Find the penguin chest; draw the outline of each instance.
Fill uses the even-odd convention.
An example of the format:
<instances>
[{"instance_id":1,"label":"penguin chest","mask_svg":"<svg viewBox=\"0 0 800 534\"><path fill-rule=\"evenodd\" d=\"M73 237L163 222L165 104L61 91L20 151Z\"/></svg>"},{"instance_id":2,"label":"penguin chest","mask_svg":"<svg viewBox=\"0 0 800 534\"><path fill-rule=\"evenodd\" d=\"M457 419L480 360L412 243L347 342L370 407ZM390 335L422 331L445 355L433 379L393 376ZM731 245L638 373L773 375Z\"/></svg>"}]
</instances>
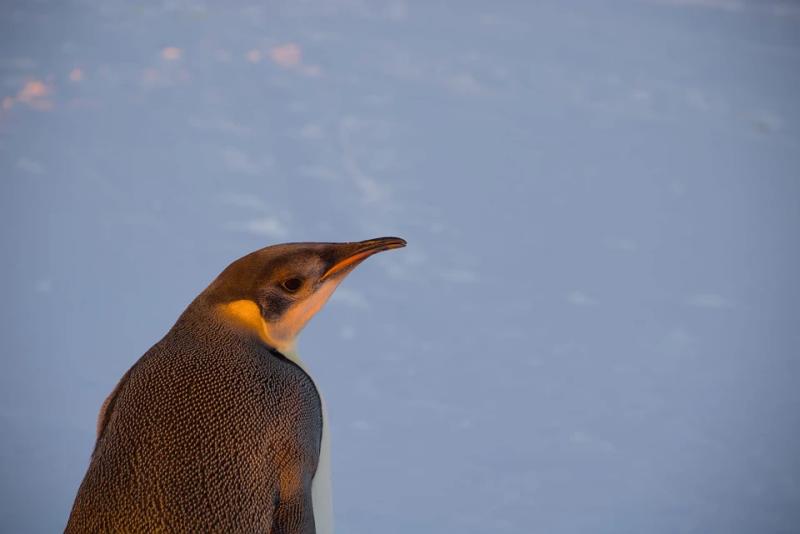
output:
<instances>
[{"instance_id":1,"label":"penguin chest","mask_svg":"<svg viewBox=\"0 0 800 534\"><path fill-rule=\"evenodd\" d=\"M304 371L316 389L320 404L322 426L318 459L313 478L311 490L316 534L333 534L333 516L331 470L330 432L328 422L327 407L323 396L310 374L306 366L295 351L287 351L286 356Z\"/></svg>"},{"instance_id":2,"label":"penguin chest","mask_svg":"<svg viewBox=\"0 0 800 534\"><path fill-rule=\"evenodd\" d=\"M244 432L253 432L266 451L267 468L275 471L279 485L284 486L287 480L292 480L292 487L281 487L282 495L308 490L301 481L311 481L318 465L325 428L323 404L313 381L303 369L287 361L279 361L277 367L269 369L261 381L262 393L259 406L256 410L260 424L253 425L250 429L244 428Z\"/></svg>"}]
</instances>

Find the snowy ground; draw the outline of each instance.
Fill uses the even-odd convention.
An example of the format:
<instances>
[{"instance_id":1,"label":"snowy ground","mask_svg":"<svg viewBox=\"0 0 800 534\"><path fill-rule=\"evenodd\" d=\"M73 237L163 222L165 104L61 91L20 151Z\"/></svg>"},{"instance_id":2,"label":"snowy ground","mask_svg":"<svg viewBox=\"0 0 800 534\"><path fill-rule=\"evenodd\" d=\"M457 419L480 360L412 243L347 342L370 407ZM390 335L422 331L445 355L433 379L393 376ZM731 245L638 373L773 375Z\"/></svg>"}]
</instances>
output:
<instances>
[{"instance_id":1,"label":"snowy ground","mask_svg":"<svg viewBox=\"0 0 800 534\"><path fill-rule=\"evenodd\" d=\"M404 236L410 247L371 259L345 282L332 302L307 328L300 349L327 395L333 426L335 508L339 532L349 534L472 533L760 533L800 533L800 286L800 5L790 2L734 0L475 2L340 0L220 3L28 0L2 3L0 21L0 243L2 247L0 327L0 531L50 533L62 529L91 451L96 411L120 375L167 330L185 305L231 260L270 243L301 240L355 240L385 235Z\"/></svg>"}]
</instances>

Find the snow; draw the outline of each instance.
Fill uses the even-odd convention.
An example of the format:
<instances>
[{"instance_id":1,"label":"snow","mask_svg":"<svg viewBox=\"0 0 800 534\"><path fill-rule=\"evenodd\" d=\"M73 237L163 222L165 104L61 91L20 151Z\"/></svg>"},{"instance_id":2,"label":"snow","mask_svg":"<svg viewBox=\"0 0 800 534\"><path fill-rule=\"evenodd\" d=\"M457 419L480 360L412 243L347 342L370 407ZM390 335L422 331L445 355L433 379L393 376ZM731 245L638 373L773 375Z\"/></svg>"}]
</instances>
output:
<instances>
[{"instance_id":1,"label":"snow","mask_svg":"<svg viewBox=\"0 0 800 534\"><path fill-rule=\"evenodd\" d=\"M333 485L337 531L349 534L391 533L790 533L800 526L800 329L800 239L800 100L800 10L794 2L767 0L652 0L485 2L311 0L303 2L140 2L69 0L56 4L14 1L0 7L0 225L2 305L0 312L0 531L39 533L62 530L91 451L97 410L124 371L170 327L181 311L230 261L257 248L280 241L349 241L394 234L409 240L408 248L378 255L358 268L301 337L299 350L325 394L332 423Z\"/></svg>"}]
</instances>

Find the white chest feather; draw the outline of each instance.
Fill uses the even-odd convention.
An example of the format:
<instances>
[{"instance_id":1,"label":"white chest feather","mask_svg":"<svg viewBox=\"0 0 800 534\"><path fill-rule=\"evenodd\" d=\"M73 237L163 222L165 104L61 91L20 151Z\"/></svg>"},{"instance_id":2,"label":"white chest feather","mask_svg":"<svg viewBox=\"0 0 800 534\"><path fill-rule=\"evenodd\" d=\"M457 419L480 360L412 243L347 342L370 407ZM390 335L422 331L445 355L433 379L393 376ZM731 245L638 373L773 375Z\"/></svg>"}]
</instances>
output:
<instances>
[{"instance_id":1,"label":"white chest feather","mask_svg":"<svg viewBox=\"0 0 800 534\"><path fill-rule=\"evenodd\" d=\"M319 387L315 385L320 398L322 411L322 432L320 454L317 469L312 482L312 499L316 534L333 534L333 511L332 502L331 479L330 436L327 413L326 404ZM313 378L305 365L294 350L285 350L284 355L303 369L309 377Z\"/></svg>"}]
</instances>

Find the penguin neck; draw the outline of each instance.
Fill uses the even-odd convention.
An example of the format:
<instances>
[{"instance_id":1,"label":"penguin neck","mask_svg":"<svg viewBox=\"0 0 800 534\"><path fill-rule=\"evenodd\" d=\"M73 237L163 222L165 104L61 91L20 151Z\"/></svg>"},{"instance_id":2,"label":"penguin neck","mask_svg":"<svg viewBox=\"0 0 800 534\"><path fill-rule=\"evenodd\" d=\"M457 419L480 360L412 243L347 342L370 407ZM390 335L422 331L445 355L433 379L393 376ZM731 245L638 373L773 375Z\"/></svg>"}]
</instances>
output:
<instances>
[{"instance_id":1,"label":"penguin neck","mask_svg":"<svg viewBox=\"0 0 800 534\"><path fill-rule=\"evenodd\" d=\"M278 349L274 347L267 345L267 348L271 351L295 364L299 367L314 381L306 365L302 360L297 352L294 343L290 347L282 349Z\"/></svg>"},{"instance_id":2,"label":"penguin neck","mask_svg":"<svg viewBox=\"0 0 800 534\"><path fill-rule=\"evenodd\" d=\"M253 301L234 301L234 302L216 306L212 312L229 331L240 339L260 345L277 357L284 358L296 365L310 378L316 389L320 400L322 415L322 431L318 464L312 482L312 503L314 514L316 534L333 534L333 510L331 490L331 474L330 431L328 425L327 407L323 396L308 368L299 356L296 349L295 337L283 343L276 343L270 335L270 330L260 313L258 306Z\"/></svg>"},{"instance_id":3,"label":"penguin neck","mask_svg":"<svg viewBox=\"0 0 800 534\"><path fill-rule=\"evenodd\" d=\"M194 303L187 308L171 331L170 335L186 335L197 343L208 342L206 332L209 321L217 326L213 329L218 333L221 328L231 343L255 344L270 352L275 357L282 358L294 364L302 370L313 383L319 397L322 415L322 429L318 463L312 481L312 503L316 534L333 534L333 510L331 484L330 432L326 404L323 396L308 368L299 356L293 338L290 343L278 344L270 343L268 338L263 335L267 330L256 305L240 304L233 308L223 305L209 306L201 301Z\"/></svg>"},{"instance_id":4,"label":"penguin neck","mask_svg":"<svg viewBox=\"0 0 800 534\"><path fill-rule=\"evenodd\" d=\"M265 321L257 304L250 300L243 299L217 305L216 310L225 321L239 331L255 337L264 345L277 351L292 361L299 362L295 348L297 332L287 333L272 327Z\"/></svg>"}]
</instances>

